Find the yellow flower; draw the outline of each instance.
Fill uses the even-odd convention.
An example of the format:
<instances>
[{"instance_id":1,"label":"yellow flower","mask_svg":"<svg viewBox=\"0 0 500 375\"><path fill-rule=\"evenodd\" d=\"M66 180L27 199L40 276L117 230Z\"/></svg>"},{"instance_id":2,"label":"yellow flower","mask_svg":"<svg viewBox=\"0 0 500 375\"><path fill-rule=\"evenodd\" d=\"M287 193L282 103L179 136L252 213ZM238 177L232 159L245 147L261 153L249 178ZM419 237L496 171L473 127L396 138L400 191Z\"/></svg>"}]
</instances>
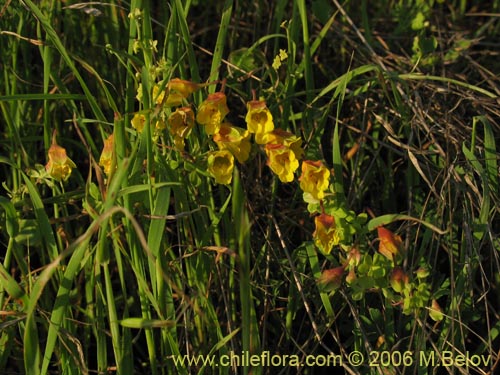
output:
<instances>
[{"instance_id":1,"label":"yellow flower","mask_svg":"<svg viewBox=\"0 0 500 375\"><path fill-rule=\"evenodd\" d=\"M206 132L210 135L218 133L225 116L230 112L227 106L226 97L224 93L220 92L216 92L208 95L207 99L201 103L197 114L196 121L200 124L205 126Z\"/></svg>"},{"instance_id":2,"label":"yellow flower","mask_svg":"<svg viewBox=\"0 0 500 375\"><path fill-rule=\"evenodd\" d=\"M58 146L54 141L48 151L48 162L45 167L50 176L57 180L61 180L66 181L69 177L71 175L72 169L76 167L75 163L67 156L66 151L63 147Z\"/></svg>"},{"instance_id":3,"label":"yellow flower","mask_svg":"<svg viewBox=\"0 0 500 375\"><path fill-rule=\"evenodd\" d=\"M177 148L182 149L184 148L184 140L190 133L194 125L195 118L193 110L189 107L182 107L176 109L176 111L171 114L168 119L169 129L170 133L174 136L174 142Z\"/></svg>"},{"instance_id":4,"label":"yellow flower","mask_svg":"<svg viewBox=\"0 0 500 375\"><path fill-rule=\"evenodd\" d=\"M248 159L251 148L250 139L250 134L247 130L237 127L232 126L228 123L222 123L219 132L213 136L213 140L218 146L220 150L229 150L236 158L240 163L244 163Z\"/></svg>"},{"instance_id":5,"label":"yellow flower","mask_svg":"<svg viewBox=\"0 0 500 375\"><path fill-rule=\"evenodd\" d=\"M383 227L378 227L377 229L379 240L379 246L378 251L383 255L390 260L394 260L394 256L397 256L400 252L402 248L402 242L401 237L388 230Z\"/></svg>"},{"instance_id":6,"label":"yellow flower","mask_svg":"<svg viewBox=\"0 0 500 375\"><path fill-rule=\"evenodd\" d=\"M181 105L183 100L187 98L188 96L201 87L205 86L205 84L199 84L177 78L173 78L167 83L168 95L166 100L165 105L169 107Z\"/></svg>"},{"instance_id":7,"label":"yellow flower","mask_svg":"<svg viewBox=\"0 0 500 375\"><path fill-rule=\"evenodd\" d=\"M276 129L267 134L267 143L272 143L281 144L286 146L290 148L294 153L297 160L301 159L304 153L301 147L302 139L287 131L280 129Z\"/></svg>"},{"instance_id":8,"label":"yellow flower","mask_svg":"<svg viewBox=\"0 0 500 375\"><path fill-rule=\"evenodd\" d=\"M163 103L165 96L165 91L161 91L160 93L160 86L156 84L153 88L153 95L152 97L156 104L159 105Z\"/></svg>"},{"instance_id":9,"label":"yellow flower","mask_svg":"<svg viewBox=\"0 0 500 375\"><path fill-rule=\"evenodd\" d=\"M131 124L134 129L136 129L137 132L140 133L142 132L146 121L146 119L144 115L139 113L135 113L131 121Z\"/></svg>"},{"instance_id":10,"label":"yellow flower","mask_svg":"<svg viewBox=\"0 0 500 375\"><path fill-rule=\"evenodd\" d=\"M294 177L294 172L298 169L299 163L296 157L294 152L288 147L280 144L270 144L270 143L265 146L265 151L268 158L268 165L274 173L278 175L280 181L285 182L289 182L293 181Z\"/></svg>"},{"instance_id":11,"label":"yellow flower","mask_svg":"<svg viewBox=\"0 0 500 375\"><path fill-rule=\"evenodd\" d=\"M208 156L208 170L210 174L214 177L216 182L220 184L230 184L232 179L233 172L234 166L234 156L228 151L226 150L212 151Z\"/></svg>"},{"instance_id":12,"label":"yellow flower","mask_svg":"<svg viewBox=\"0 0 500 375\"><path fill-rule=\"evenodd\" d=\"M184 99L185 99L196 90L207 85L208 84L199 84L177 78L174 78L167 83L164 90L160 91L162 84L154 84L153 89L152 98L157 105L163 105L169 107L173 107L181 105ZM136 97L138 101L142 101L142 84L139 84Z\"/></svg>"},{"instance_id":13,"label":"yellow flower","mask_svg":"<svg viewBox=\"0 0 500 375\"><path fill-rule=\"evenodd\" d=\"M324 191L328 188L329 184L330 171L319 161L312 161L306 160L302 162L302 173L299 179L300 183L300 187L305 193L309 193L314 199L319 200L324 199Z\"/></svg>"},{"instance_id":14,"label":"yellow flower","mask_svg":"<svg viewBox=\"0 0 500 375\"><path fill-rule=\"evenodd\" d=\"M104 146L100 157L99 164L101 166L102 166L105 173L108 177L110 175L112 166L113 166L114 152L114 136L112 133L104 142Z\"/></svg>"},{"instance_id":15,"label":"yellow flower","mask_svg":"<svg viewBox=\"0 0 500 375\"><path fill-rule=\"evenodd\" d=\"M326 254L329 254L334 246L338 244L340 240L335 223L334 217L323 213L315 217L315 232L313 233L314 241L316 245L320 250Z\"/></svg>"},{"instance_id":16,"label":"yellow flower","mask_svg":"<svg viewBox=\"0 0 500 375\"><path fill-rule=\"evenodd\" d=\"M266 105L266 102L263 100L252 100L247 103L247 108L248 112L245 118L249 132L255 134L255 139L256 143L260 144L264 144L268 143L267 138L268 134L274 129L273 117Z\"/></svg>"},{"instance_id":17,"label":"yellow flower","mask_svg":"<svg viewBox=\"0 0 500 375\"><path fill-rule=\"evenodd\" d=\"M191 94L201 87L203 87L207 84L199 84L177 78L173 78L168 82L167 86L170 92L170 93L175 92L179 93L181 95L186 98Z\"/></svg>"}]
</instances>

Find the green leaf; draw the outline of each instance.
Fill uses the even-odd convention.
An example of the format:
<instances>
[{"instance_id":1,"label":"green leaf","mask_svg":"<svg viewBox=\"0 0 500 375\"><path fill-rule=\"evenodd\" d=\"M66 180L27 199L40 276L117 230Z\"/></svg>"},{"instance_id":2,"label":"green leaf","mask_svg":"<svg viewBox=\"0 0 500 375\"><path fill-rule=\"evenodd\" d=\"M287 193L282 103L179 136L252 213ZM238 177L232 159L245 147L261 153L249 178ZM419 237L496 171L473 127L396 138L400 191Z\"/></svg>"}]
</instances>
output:
<instances>
[{"instance_id":1,"label":"green leaf","mask_svg":"<svg viewBox=\"0 0 500 375\"><path fill-rule=\"evenodd\" d=\"M165 328L175 327L176 322L172 320L168 320L148 319L137 317L133 317L129 318L121 319L120 323L123 327L139 329Z\"/></svg>"},{"instance_id":2,"label":"green leaf","mask_svg":"<svg viewBox=\"0 0 500 375\"><path fill-rule=\"evenodd\" d=\"M6 225L6 230L8 235L12 238L16 237L19 231L18 219L16 211L12 202L6 198L0 195L0 207L2 207L5 213Z\"/></svg>"},{"instance_id":3,"label":"green leaf","mask_svg":"<svg viewBox=\"0 0 500 375\"><path fill-rule=\"evenodd\" d=\"M426 27L426 20L425 16L422 12L418 12L417 14L412 21L411 26L412 30L418 31Z\"/></svg>"},{"instance_id":4,"label":"green leaf","mask_svg":"<svg viewBox=\"0 0 500 375\"><path fill-rule=\"evenodd\" d=\"M427 227L437 233L441 235L447 233L447 230L442 230L431 224L425 221L408 215L400 214L387 214L371 219L368 223L368 230L371 231L375 230L378 226L384 226L396 221L405 220L417 222Z\"/></svg>"}]
</instances>

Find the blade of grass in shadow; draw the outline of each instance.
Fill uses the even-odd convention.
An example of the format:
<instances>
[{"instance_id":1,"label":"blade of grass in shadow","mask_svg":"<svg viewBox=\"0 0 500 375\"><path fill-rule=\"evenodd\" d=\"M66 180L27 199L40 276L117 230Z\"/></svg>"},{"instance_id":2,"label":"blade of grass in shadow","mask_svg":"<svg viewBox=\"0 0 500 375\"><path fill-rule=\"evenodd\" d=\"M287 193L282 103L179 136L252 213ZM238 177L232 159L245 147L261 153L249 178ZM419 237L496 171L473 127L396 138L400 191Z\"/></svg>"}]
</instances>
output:
<instances>
[{"instance_id":1,"label":"blade of grass in shadow","mask_svg":"<svg viewBox=\"0 0 500 375\"><path fill-rule=\"evenodd\" d=\"M298 9L302 28L303 56L303 60L305 72L304 74L305 78L306 102L306 106L302 115L302 118L306 134L309 134L313 127L311 106L310 105L313 99L314 87L314 81L312 65L311 52L307 6L305 0L298 0L293 4L296 4Z\"/></svg>"},{"instance_id":2,"label":"blade of grass in shadow","mask_svg":"<svg viewBox=\"0 0 500 375\"><path fill-rule=\"evenodd\" d=\"M51 77L52 55L52 48L47 45L40 45L39 47L43 62L43 92L47 95L49 92L49 86ZM51 144L51 139L53 130L53 126L50 119L51 113L48 101L44 100L43 107L43 122L44 134L43 138L44 142L44 148L47 152ZM48 16L48 21L51 22L50 19L52 14L54 10L54 1L51 4L50 14ZM39 39L43 39L43 35L38 35ZM41 31L38 27L37 33L41 33Z\"/></svg>"},{"instance_id":3,"label":"blade of grass in shadow","mask_svg":"<svg viewBox=\"0 0 500 375\"><path fill-rule=\"evenodd\" d=\"M38 227L47 251L47 254L49 254L51 260L55 259L59 254L56 242L52 228L41 198L38 190L28 177L24 173L23 175L24 181L27 187L33 207Z\"/></svg>"},{"instance_id":4,"label":"blade of grass in shadow","mask_svg":"<svg viewBox=\"0 0 500 375\"><path fill-rule=\"evenodd\" d=\"M21 0L31 11L41 24L47 34L47 38L51 41L59 52L70 69L80 84L83 91L96 118L101 121L105 121L105 117L92 93L89 89L84 79L80 74L73 61L70 57L59 37L51 25L50 21L34 3L30 0Z\"/></svg>"},{"instance_id":5,"label":"blade of grass in shadow","mask_svg":"<svg viewBox=\"0 0 500 375\"><path fill-rule=\"evenodd\" d=\"M9 273L1 262L0 264L0 284L3 290L7 292L12 298L21 300L24 307L28 306L29 302L29 297L24 290Z\"/></svg>"},{"instance_id":6,"label":"blade of grass in shadow","mask_svg":"<svg viewBox=\"0 0 500 375\"><path fill-rule=\"evenodd\" d=\"M229 334L224 337L222 337L218 343L214 345L210 351L207 355L207 357L211 357L218 351L224 348L228 343L241 329L242 328L237 328ZM206 366L206 361L199 370L199 374L203 374ZM223 371L222 368L221 371Z\"/></svg>"},{"instance_id":7,"label":"blade of grass in shadow","mask_svg":"<svg viewBox=\"0 0 500 375\"><path fill-rule=\"evenodd\" d=\"M311 56L315 56L314 55L318 49L321 43L324 39L329 31L330 31L334 21L337 14L337 12L336 11L329 19L321 29L316 38L313 42L310 48L310 52ZM301 61L301 62L297 68L297 72L299 73L303 72L306 68L306 61L305 59Z\"/></svg>"},{"instance_id":8,"label":"blade of grass in shadow","mask_svg":"<svg viewBox=\"0 0 500 375\"><path fill-rule=\"evenodd\" d=\"M334 128L333 145L333 155L334 183L333 181L336 198L340 204L346 201L346 198L344 192L344 188L342 174L342 159L340 149L340 144L338 130L338 123L336 123Z\"/></svg>"},{"instance_id":9,"label":"blade of grass in shadow","mask_svg":"<svg viewBox=\"0 0 500 375\"><path fill-rule=\"evenodd\" d=\"M180 31L187 53L188 62L190 70L191 76L192 81L197 82L202 82L199 74L198 64L191 39L187 22L187 10L184 9L182 5L181 0L174 0L174 14L178 15L176 17ZM200 97L201 93L198 92L194 94L198 100Z\"/></svg>"},{"instance_id":10,"label":"blade of grass in shadow","mask_svg":"<svg viewBox=\"0 0 500 375\"><path fill-rule=\"evenodd\" d=\"M124 346L121 339L119 324L119 319L117 313L115 302L115 294L113 290L113 285L109 270L109 266L107 263L102 265L104 276L106 296L106 303L112 343L116 364L117 372L120 374L133 374L133 368L130 364L126 365L124 363L127 359L123 355L123 348Z\"/></svg>"},{"instance_id":11,"label":"blade of grass in shadow","mask_svg":"<svg viewBox=\"0 0 500 375\"><path fill-rule=\"evenodd\" d=\"M491 219L491 197L498 192L498 172L496 148L494 136L491 126L485 116L478 116L473 118L473 130L471 136L471 149L467 148L464 142L462 146L462 151L468 161L477 173L480 174L483 191L479 216L475 221L474 235L479 241L486 234L488 225ZM484 128L484 166L480 162L477 156L474 154L477 125L478 121L482 123Z\"/></svg>"},{"instance_id":12,"label":"blade of grass in shadow","mask_svg":"<svg viewBox=\"0 0 500 375\"><path fill-rule=\"evenodd\" d=\"M296 3L299 11L300 19L302 27L303 45L304 49L304 56L303 58L305 70L306 96L307 104L311 103L314 86L312 65L311 56L311 50L309 32L308 15L305 0L297 0Z\"/></svg>"},{"instance_id":13,"label":"blade of grass in shadow","mask_svg":"<svg viewBox=\"0 0 500 375\"><path fill-rule=\"evenodd\" d=\"M5 101L31 101L31 100L35 101L42 100L84 100L87 98L83 95L79 94L68 94L36 93L29 93L27 94L20 94L0 96L0 102Z\"/></svg>"},{"instance_id":14,"label":"blade of grass in shadow","mask_svg":"<svg viewBox=\"0 0 500 375\"><path fill-rule=\"evenodd\" d=\"M313 243L309 243L305 245L305 246L309 262L314 278L317 280L321 277L321 270L318 257ZM333 309L328 293L320 291L320 295L321 301L329 319L334 319L335 315Z\"/></svg>"}]
</instances>

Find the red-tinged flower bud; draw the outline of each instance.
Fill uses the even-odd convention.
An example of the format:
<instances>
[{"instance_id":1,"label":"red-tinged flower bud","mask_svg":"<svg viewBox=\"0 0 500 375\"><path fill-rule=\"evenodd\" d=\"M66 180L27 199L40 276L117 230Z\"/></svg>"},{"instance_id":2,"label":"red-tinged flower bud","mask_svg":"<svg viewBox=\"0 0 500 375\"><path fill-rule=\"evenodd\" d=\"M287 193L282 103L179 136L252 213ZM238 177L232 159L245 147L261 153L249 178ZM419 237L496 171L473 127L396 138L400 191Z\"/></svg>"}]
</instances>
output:
<instances>
[{"instance_id":1,"label":"red-tinged flower bud","mask_svg":"<svg viewBox=\"0 0 500 375\"><path fill-rule=\"evenodd\" d=\"M391 286L396 292L401 293L409 282L409 278L407 274L405 273L401 267L395 267L392 271L391 275L390 276L390 284Z\"/></svg>"},{"instance_id":2,"label":"red-tinged flower bud","mask_svg":"<svg viewBox=\"0 0 500 375\"><path fill-rule=\"evenodd\" d=\"M356 247L352 247L348 254L347 260L347 264L351 265L352 266L357 266L360 264L361 258L361 254L358 248Z\"/></svg>"},{"instance_id":3,"label":"red-tinged flower bud","mask_svg":"<svg viewBox=\"0 0 500 375\"><path fill-rule=\"evenodd\" d=\"M441 308L436 299L433 299L429 310L429 314L432 320L437 321L435 322L441 321L444 317L444 315Z\"/></svg>"},{"instance_id":4,"label":"red-tinged flower bud","mask_svg":"<svg viewBox=\"0 0 500 375\"><path fill-rule=\"evenodd\" d=\"M339 288L342 282L343 277L345 270L343 266L339 266L331 269L327 269L323 271L320 277L317 281L320 287L323 291L328 292L333 291Z\"/></svg>"},{"instance_id":5,"label":"red-tinged flower bud","mask_svg":"<svg viewBox=\"0 0 500 375\"><path fill-rule=\"evenodd\" d=\"M71 175L72 169L76 167L75 163L67 156L66 149L60 146L55 143L55 137L54 135L53 142L48 151L48 162L45 167L50 176L57 180L61 181L66 181L69 177Z\"/></svg>"},{"instance_id":6,"label":"red-tinged flower bud","mask_svg":"<svg viewBox=\"0 0 500 375\"><path fill-rule=\"evenodd\" d=\"M103 169L106 175L109 176L112 171L116 168L116 164L114 160L114 136L112 133L104 142L104 146L100 157L99 164Z\"/></svg>"},{"instance_id":7,"label":"red-tinged flower bud","mask_svg":"<svg viewBox=\"0 0 500 375\"><path fill-rule=\"evenodd\" d=\"M430 273L428 269L424 267L419 267L419 269L417 269L416 274L417 278L421 279L425 279Z\"/></svg>"},{"instance_id":8,"label":"red-tinged flower bud","mask_svg":"<svg viewBox=\"0 0 500 375\"><path fill-rule=\"evenodd\" d=\"M351 269L347 275L346 278L346 282L349 284L353 283L357 278L357 276L354 270L355 269Z\"/></svg>"},{"instance_id":9,"label":"red-tinged flower bud","mask_svg":"<svg viewBox=\"0 0 500 375\"><path fill-rule=\"evenodd\" d=\"M380 242L379 243L379 247L378 251L387 258L392 261L396 255L400 253L402 249L402 242L401 237L388 230L383 227L378 227L377 229Z\"/></svg>"}]
</instances>

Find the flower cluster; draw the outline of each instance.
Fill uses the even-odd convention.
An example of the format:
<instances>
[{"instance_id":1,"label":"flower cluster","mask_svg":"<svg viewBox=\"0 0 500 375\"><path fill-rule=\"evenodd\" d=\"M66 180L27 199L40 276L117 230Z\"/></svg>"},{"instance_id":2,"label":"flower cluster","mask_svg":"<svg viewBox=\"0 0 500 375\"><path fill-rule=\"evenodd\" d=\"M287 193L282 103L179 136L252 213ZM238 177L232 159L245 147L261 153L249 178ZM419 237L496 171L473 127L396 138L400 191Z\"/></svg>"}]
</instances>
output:
<instances>
[{"instance_id":1,"label":"flower cluster","mask_svg":"<svg viewBox=\"0 0 500 375\"><path fill-rule=\"evenodd\" d=\"M149 122L155 124L153 134L156 138L166 128L169 132L175 148L180 151L184 150L186 140L196 123L204 129L204 133L211 137L216 148L206 154L207 170L217 184L231 184L235 162L244 163L250 158L252 146L251 141L252 135L255 144L261 146L267 157L267 164L282 182L290 182L294 180L294 174L299 167L299 163L304 153L301 147L302 140L290 132L280 129L276 129L272 115L264 100L255 98L247 103L247 112L245 117L246 129L235 126L226 119L229 109L227 103L227 98L222 89L217 92L209 94L205 100L200 104L195 112L187 101L189 95L207 84L198 84L188 81L175 78L165 83L158 83L153 86L151 96L156 106L156 115L149 118ZM144 111L139 111L131 118L131 127L141 134L148 119ZM139 85L136 98L141 102L144 94L142 85Z\"/></svg>"},{"instance_id":2,"label":"flower cluster","mask_svg":"<svg viewBox=\"0 0 500 375\"><path fill-rule=\"evenodd\" d=\"M135 113L130 125L138 132L142 132L147 123L154 124L153 136L167 128L175 150L184 151L187 139L197 123L211 141L211 150L204 155L206 170L216 183L226 185L231 183L236 162L242 164L248 161L253 154L251 148L260 149L267 159L267 165L282 183L292 183L298 174L297 181L314 222L313 242L316 248L335 264L324 270L318 280L318 284L323 291L331 292L337 289L345 282L351 288L353 300L359 300L370 288L380 288L391 302L402 304L405 314L420 308L429 302L428 287L421 275L413 282L402 266L403 254L402 241L400 237L382 226L378 226L378 252L370 255L365 240L367 214L357 215L347 208L346 200L342 192L335 191L335 184L330 184L332 174L329 168L320 160L304 158L301 138L290 132L275 126L274 118L264 99L256 99L255 91L252 99L246 103L245 128L235 126L228 121L229 108L223 86L220 91L210 94L195 109L186 99L203 85L179 79L173 79L167 82L154 85L151 95L156 106L156 115L145 116L142 112ZM100 163L108 174L110 163L103 153ZM332 254L334 248L339 248L339 253ZM138 93L138 99L142 93L141 88Z\"/></svg>"},{"instance_id":3,"label":"flower cluster","mask_svg":"<svg viewBox=\"0 0 500 375\"><path fill-rule=\"evenodd\" d=\"M235 126L225 119L229 112L224 88L217 92L209 94L204 101L200 103L195 113L187 101L189 95L205 85L175 78L165 83L157 83L153 87L151 96L156 104L158 115L148 120L155 123L154 131L156 135L166 127L170 133L175 148L180 151L184 150L186 141L196 123L202 127L205 133L212 138L216 148L208 152L206 156L207 165L206 169L218 184L231 184L235 162L244 163L250 158L252 146L251 140L265 152L268 168L284 183L294 182L296 171L301 170L299 181L306 203L321 204L330 186L330 171L320 160L302 160L304 156L301 138L288 131L275 127L273 116L264 99L256 99L255 91L252 99L246 103L247 111L245 117L246 129ZM323 212L315 218L316 228L314 235L315 243L322 252L329 254L334 246L339 244L343 231L333 216ZM131 125L138 133L142 132L147 120L145 114L139 111L132 118ZM144 89L139 85L137 97L141 102Z\"/></svg>"}]
</instances>

